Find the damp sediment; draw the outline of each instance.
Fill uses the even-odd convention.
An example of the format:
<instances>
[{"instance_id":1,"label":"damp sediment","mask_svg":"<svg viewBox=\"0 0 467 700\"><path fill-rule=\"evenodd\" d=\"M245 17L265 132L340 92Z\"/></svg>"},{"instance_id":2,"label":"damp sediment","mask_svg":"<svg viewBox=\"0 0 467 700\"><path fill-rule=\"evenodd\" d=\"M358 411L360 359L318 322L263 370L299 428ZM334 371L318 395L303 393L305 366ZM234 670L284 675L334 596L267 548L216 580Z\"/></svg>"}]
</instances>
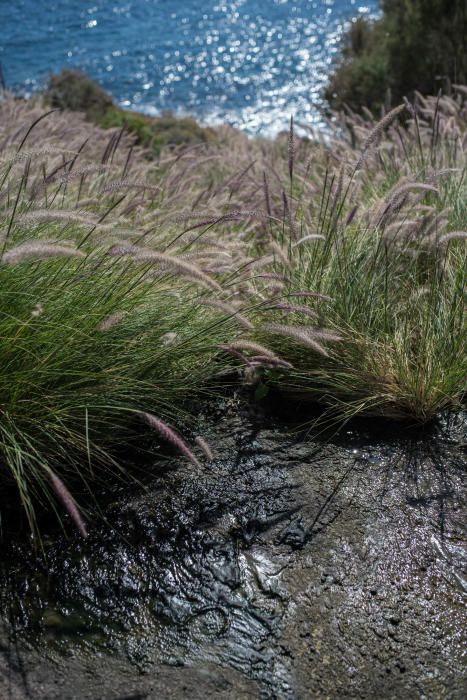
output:
<instances>
[{"instance_id":1,"label":"damp sediment","mask_svg":"<svg viewBox=\"0 0 467 700\"><path fill-rule=\"evenodd\" d=\"M222 410L207 436L216 457L200 471L174 458L152 477L145 490L119 497L107 507L106 520L94 526L88 539L52 537L44 556L35 554L23 541L4 562L1 585L2 619L0 630L0 698L187 698L434 697L465 698L462 651L465 647L466 543L463 506L465 490L465 422L458 416L422 433L349 427L333 440L321 440L294 430L266 414L258 416L237 408Z\"/></svg>"}]
</instances>

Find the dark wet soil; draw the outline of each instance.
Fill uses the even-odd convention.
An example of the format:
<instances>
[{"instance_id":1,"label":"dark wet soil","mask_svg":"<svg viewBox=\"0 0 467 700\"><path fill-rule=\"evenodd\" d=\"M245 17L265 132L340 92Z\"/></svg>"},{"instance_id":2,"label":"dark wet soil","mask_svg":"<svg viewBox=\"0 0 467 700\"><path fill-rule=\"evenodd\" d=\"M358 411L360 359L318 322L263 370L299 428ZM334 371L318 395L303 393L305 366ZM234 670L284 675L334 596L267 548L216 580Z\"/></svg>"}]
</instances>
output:
<instances>
[{"instance_id":1,"label":"dark wet soil","mask_svg":"<svg viewBox=\"0 0 467 700\"><path fill-rule=\"evenodd\" d=\"M4 564L1 586L2 620L0 627L0 698L123 700L181 698L465 698L467 689L464 664L467 549L463 505L465 490L465 424L458 418L422 434L398 428L375 435L360 427L349 429L328 443L295 433L267 416L254 417L237 406L224 406L205 435L216 450L216 460L198 473L177 459L165 466L144 493L122 498L107 509L108 525L98 525L87 540L58 540L47 545L47 564L21 544Z\"/></svg>"}]
</instances>

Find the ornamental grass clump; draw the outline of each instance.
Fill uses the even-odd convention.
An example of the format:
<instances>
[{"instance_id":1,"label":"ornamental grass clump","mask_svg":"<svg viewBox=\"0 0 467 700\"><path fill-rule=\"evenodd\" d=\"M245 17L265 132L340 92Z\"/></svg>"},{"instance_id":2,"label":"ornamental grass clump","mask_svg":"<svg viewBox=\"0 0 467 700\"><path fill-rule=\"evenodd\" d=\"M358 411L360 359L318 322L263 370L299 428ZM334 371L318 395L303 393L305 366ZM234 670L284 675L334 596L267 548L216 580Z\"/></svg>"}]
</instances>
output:
<instances>
[{"instance_id":1,"label":"ornamental grass clump","mask_svg":"<svg viewBox=\"0 0 467 700\"><path fill-rule=\"evenodd\" d=\"M264 298L264 287L258 286L259 306L256 337L293 366L287 371L266 373L262 380L286 392L294 400L318 402L326 407L325 415L345 419L361 414L426 423L442 410L462 407L467 390L466 327L466 279L467 179L466 175L467 107L461 92L456 100L418 97L405 128L397 121L405 105L388 112L377 124L354 115L343 115L336 128L340 130L324 162L320 191L303 176L299 182L300 167L295 159L294 190L295 211L283 209L283 227L275 227L263 252L282 250L274 255L273 269L287 281L278 294Z\"/></svg>"},{"instance_id":2,"label":"ornamental grass clump","mask_svg":"<svg viewBox=\"0 0 467 700\"><path fill-rule=\"evenodd\" d=\"M125 476L121 455L143 431L178 451L195 473L212 452L201 436L190 440L190 400L209 395L216 383L239 379L265 393L271 385L295 401L311 401L324 406L324 416L344 420L359 414L421 422L462 406L466 393L465 316L467 200L466 154L467 110L465 89L457 88L456 96L422 97L384 114L379 122L346 111L331 122L325 139L291 120L289 130L273 141L253 139L227 127L219 127L214 141L164 150L150 161L124 129L102 130L74 113L45 112L40 105L2 96L0 106L0 488L15 484L33 529L37 502L68 516L83 535L90 525L89 510L99 483Z\"/></svg>"},{"instance_id":3,"label":"ornamental grass clump","mask_svg":"<svg viewBox=\"0 0 467 700\"><path fill-rule=\"evenodd\" d=\"M191 422L190 401L201 394L210 395L216 375L224 373L230 361L217 345L235 340L238 333L235 320L222 312L223 288L210 274L182 256L197 249L195 244L174 245L174 228L141 225L142 213L157 211L160 188L154 184L151 166L138 160L128 166L129 142L121 135L118 151L104 131L92 130L77 116L70 123L57 113L42 119L36 108L17 105L7 98L0 106L5 117L0 170L0 492L6 494L9 486L15 487L32 529L36 529L36 512L38 503L61 516L66 513L83 536L87 533L86 513L93 513L95 492L111 480L131 477L122 466L121 455L142 431L169 444L199 467L187 440L167 424L188 428ZM118 182L123 170L137 182L147 179L144 205L123 214L134 194L130 187L124 197L107 183ZM86 167L100 152L103 168ZM71 178L75 164L81 175ZM20 157L25 141L30 149Z\"/></svg>"},{"instance_id":4,"label":"ornamental grass clump","mask_svg":"<svg viewBox=\"0 0 467 700\"><path fill-rule=\"evenodd\" d=\"M189 424L189 400L206 387L207 382L219 368L217 344L230 333L218 319L208 315L193 289L181 287L183 303L173 294L167 278L149 282L142 278L138 268L127 270L122 263L89 257L84 263L69 259L22 261L15 264L0 264L0 413L0 461L4 480L15 479L23 503L33 524L33 503L46 499L51 472L57 473L70 489L80 481L80 491L106 479L107 470L118 476L119 454L137 430L135 415L141 412L154 414L174 423ZM164 342L170 333L171 343Z\"/></svg>"}]
</instances>

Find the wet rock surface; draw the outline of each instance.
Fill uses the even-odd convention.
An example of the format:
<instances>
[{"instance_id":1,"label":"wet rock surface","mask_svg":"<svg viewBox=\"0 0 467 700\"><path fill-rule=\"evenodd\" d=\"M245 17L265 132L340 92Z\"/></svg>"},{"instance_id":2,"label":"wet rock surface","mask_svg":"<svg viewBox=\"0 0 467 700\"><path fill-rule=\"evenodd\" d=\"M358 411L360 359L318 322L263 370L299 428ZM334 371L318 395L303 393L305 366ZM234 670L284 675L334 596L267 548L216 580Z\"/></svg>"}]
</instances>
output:
<instances>
[{"instance_id":1,"label":"wet rock surface","mask_svg":"<svg viewBox=\"0 0 467 700\"><path fill-rule=\"evenodd\" d=\"M216 460L198 473L177 459L164 467L145 493L122 499L106 513L110 525L98 527L86 541L59 541L47 547L47 565L22 546L5 566L1 585L2 621L0 628L0 698L120 699L167 698L464 698L467 690L462 654L465 643L465 613L467 546L464 526L465 462L463 424L459 418L428 433L370 434L361 428L346 430L335 440L319 442L264 417L224 410L206 436L216 451Z\"/></svg>"}]
</instances>

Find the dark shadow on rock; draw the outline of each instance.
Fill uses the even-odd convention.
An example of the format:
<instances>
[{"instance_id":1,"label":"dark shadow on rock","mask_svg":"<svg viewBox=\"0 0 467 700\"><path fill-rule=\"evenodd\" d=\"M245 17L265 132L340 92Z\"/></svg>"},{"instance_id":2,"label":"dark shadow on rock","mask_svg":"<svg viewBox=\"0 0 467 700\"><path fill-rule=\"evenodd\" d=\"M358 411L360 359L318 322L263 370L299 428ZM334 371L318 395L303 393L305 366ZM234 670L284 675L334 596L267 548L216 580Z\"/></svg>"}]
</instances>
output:
<instances>
[{"instance_id":1,"label":"dark shadow on rock","mask_svg":"<svg viewBox=\"0 0 467 700\"><path fill-rule=\"evenodd\" d=\"M331 443L304 440L268 419L235 414L221 417L208 439L219 456L199 474L180 462L156 476L145 494L121 500L106 514L114 528L96 528L86 542L60 540L49 545L46 564L21 546L3 576L3 591L10 599L9 635L17 638L18 654L4 655L17 686L20 681L24 697L35 689L37 663L49 664L50 680L73 665L73 673L97 654L104 669L119 659L127 677L134 672L134 697L157 697L146 679L169 674L174 698L199 697L186 689L186 674L218 669L201 681L214 697L316 697L413 697L422 693L462 698L458 654L461 631L459 612L464 544L460 531L465 469L461 441L456 430L384 437L350 426ZM211 679L220 674L224 690ZM349 667L357 669L346 686ZM435 676L427 676L428 667L436 670Z\"/></svg>"}]
</instances>

